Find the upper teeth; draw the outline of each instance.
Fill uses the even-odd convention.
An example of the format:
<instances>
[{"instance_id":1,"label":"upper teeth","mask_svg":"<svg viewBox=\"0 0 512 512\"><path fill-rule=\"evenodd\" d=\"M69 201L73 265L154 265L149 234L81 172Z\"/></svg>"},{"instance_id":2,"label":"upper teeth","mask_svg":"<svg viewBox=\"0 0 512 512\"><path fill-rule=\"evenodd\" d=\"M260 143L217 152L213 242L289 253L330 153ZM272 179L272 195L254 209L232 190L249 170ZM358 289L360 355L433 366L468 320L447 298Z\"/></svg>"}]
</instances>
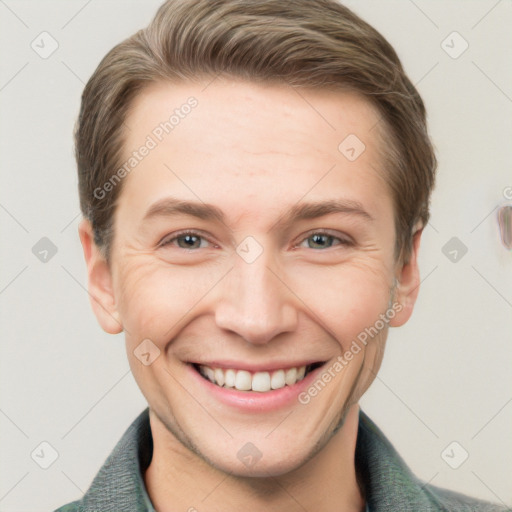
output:
<instances>
[{"instance_id":1,"label":"upper teeth","mask_svg":"<svg viewBox=\"0 0 512 512\"><path fill-rule=\"evenodd\" d=\"M241 391L249 391L266 392L272 389L279 389L286 385L291 386L303 379L306 373L306 366L296 367L285 369L281 369L270 372L264 371L252 373L248 371L244 370L214 368L200 364L199 369L201 374L213 383L228 388L234 388Z\"/></svg>"}]
</instances>

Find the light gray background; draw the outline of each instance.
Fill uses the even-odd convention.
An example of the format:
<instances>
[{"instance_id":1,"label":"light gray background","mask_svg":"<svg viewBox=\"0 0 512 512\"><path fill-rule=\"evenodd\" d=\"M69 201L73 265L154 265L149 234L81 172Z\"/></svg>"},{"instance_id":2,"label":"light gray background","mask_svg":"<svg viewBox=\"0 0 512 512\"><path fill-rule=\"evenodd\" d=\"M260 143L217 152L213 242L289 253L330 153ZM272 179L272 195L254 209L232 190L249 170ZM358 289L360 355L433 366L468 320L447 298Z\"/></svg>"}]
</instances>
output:
<instances>
[{"instance_id":1,"label":"light gray background","mask_svg":"<svg viewBox=\"0 0 512 512\"><path fill-rule=\"evenodd\" d=\"M345 2L379 30L393 43L428 106L431 130L440 162L437 187L433 197L431 222L425 231L421 254L422 287L414 316L406 326L391 331L382 370L361 405L386 433L415 473L426 481L494 501L512 504L512 321L512 253L500 245L495 208L512 200L512 64L512 5L511 1L354 0ZM77 233L79 211L71 135L83 86L104 54L116 43L148 23L161 1L46 1L0 0L0 30L1 186L0 193L1 259L0 271L1 351L1 383L0 428L1 436L0 511L46 511L80 497L126 428L146 404L129 372L122 336L103 334L90 311L86 289L86 274ZM45 60L29 46L43 30L49 32L60 47ZM47 469L40 468L30 455L45 440L58 452L58 459ZM452 469L440 455L455 440L470 456L458 469ZM470 45L456 60L446 53L441 43L456 30ZM44 236L55 244L59 252L45 263L36 258L31 248ZM441 250L455 236L469 249L466 255L452 263ZM462 40L450 38L445 43L460 51ZM450 455L456 461L462 452L458 446Z\"/></svg>"}]
</instances>

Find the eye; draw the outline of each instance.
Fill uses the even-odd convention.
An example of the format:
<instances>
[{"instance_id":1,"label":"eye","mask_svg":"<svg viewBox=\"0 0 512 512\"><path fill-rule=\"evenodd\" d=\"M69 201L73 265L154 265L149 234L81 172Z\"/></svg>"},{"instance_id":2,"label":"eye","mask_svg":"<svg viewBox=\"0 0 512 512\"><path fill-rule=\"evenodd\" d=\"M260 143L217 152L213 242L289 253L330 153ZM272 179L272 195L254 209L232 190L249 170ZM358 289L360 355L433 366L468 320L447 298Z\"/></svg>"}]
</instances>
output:
<instances>
[{"instance_id":1,"label":"eye","mask_svg":"<svg viewBox=\"0 0 512 512\"><path fill-rule=\"evenodd\" d=\"M159 247L171 246L172 245L182 249L191 250L203 248L207 247L208 242L201 234L191 231L184 232L178 233L163 239L163 240L159 245Z\"/></svg>"},{"instance_id":2,"label":"eye","mask_svg":"<svg viewBox=\"0 0 512 512\"><path fill-rule=\"evenodd\" d=\"M348 246L353 244L348 239L340 238L325 232L314 232L307 237L303 241L298 247L304 247L303 243L307 244L306 248L317 249L323 249L328 248L339 245L343 245Z\"/></svg>"}]
</instances>

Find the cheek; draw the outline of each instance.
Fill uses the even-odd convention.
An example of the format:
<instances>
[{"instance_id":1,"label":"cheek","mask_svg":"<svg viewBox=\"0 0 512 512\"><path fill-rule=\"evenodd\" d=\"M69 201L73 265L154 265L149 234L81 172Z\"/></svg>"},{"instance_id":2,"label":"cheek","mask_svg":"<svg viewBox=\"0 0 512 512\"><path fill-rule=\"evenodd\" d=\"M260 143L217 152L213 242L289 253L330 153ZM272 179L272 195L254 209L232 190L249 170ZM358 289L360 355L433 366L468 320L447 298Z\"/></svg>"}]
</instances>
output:
<instances>
[{"instance_id":1,"label":"cheek","mask_svg":"<svg viewBox=\"0 0 512 512\"><path fill-rule=\"evenodd\" d=\"M134 344L147 337L162 348L168 340L172 332L178 332L181 323L186 323L189 313L193 314L194 306L215 286L222 274L209 268L185 267L174 267L168 263L157 261L152 257L136 257L125 259L124 267L120 270L116 295L118 299L118 309L121 315L125 329L127 342Z\"/></svg>"},{"instance_id":2,"label":"cheek","mask_svg":"<svg viewBox=\"0 0 512 512\"><path fill-rule=\"evenodd\" d=\"M308 310L313 312L322 323L323 327L328 329L331 334L335 336L342 349L346 350L351 343L366 328L373 326L381 314L385 313L389 306L392 277L392 272L387 266L376 262L370 263L361 261L339 266L335 268L323 267L317 267L301 271L299 277L294 280L297 293L306 306L306 315Z\"/></svg>"}]
</instances>

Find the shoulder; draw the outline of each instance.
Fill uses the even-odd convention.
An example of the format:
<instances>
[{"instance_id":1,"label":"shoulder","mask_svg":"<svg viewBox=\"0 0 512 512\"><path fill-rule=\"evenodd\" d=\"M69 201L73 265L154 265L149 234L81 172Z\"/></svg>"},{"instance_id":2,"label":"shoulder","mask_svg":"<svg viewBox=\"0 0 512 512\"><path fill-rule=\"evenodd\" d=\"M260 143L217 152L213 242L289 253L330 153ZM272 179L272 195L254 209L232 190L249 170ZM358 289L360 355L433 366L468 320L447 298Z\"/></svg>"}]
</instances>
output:
<instances>
[{"instance_id":1,"label":"shoulder","mask_svg":"<svg viewBox=\"0 0 512 512\"><path fill-rule=\"evenodd\" d=\"M500 505L480 500L451 490L429 485L424 485L422 489L424 493L435 508L435 510L443 511L472 512L512 512L512 509L505 506Z\"/></svg>"},{"instance_id":2,"label":"shoulder","mask_svg":"<svg viewBox=\"0 0 512 512\"><path fill-rule=\"evenodd\" d=\"M132 512L142 511L147 512L154 511L145 487L143 479L143 474L151 459L153 448L149 417L149 411L147 407L133 422L123 435L94 478L88 489L80 500L74 501L60 507L53 512L82 512L119 511L124 510Z\"/></svg>"},{"instance_id":3,"label":"shoulder","mask_svg":"<svg viewBox=\"0 0 512 512\"><path fill-rule=\"evenodd\" d=\"M356 466L371 512L378 512L418 511L427 512L512 512L511 508L487 502L453 491L428 484L416 477L390 442L372 420L361 411L356 450Z\"/></svg>"},{"instance_id":4,"label":"shoulder","mask_svg":"<svg viewBox=\"0 0 512 512\"><path fill-rule=\"evenodd\" d=\"M80 512L80 502L78 501L74 501L60 507L53 512Z\"/></svg>"}]
</instances>

